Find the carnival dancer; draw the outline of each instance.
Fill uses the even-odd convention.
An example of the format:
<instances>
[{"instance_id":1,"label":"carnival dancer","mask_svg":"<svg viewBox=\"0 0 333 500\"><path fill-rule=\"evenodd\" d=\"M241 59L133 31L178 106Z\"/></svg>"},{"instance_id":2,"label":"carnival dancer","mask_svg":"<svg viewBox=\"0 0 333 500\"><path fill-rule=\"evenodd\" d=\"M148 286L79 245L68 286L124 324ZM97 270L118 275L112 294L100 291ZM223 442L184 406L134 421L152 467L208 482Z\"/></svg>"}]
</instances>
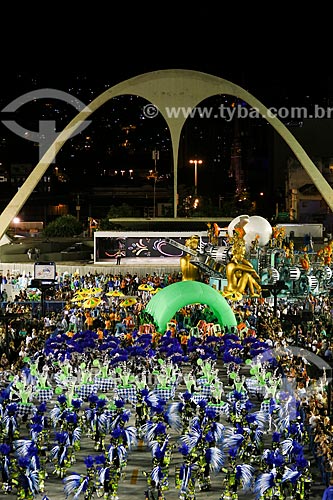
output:
<instances>
[{"instance_id":1,"label":"carnival dancer","mask_svg":"<svg viewBox=\"0 0 333 500\"><path fill-rule=\"evenodd\" d=\"M174 429L177 433L181 428L181 420L179 415L175 410L174 412L174 407L170 405L167 409L165 409L166 401L159 399L158 404L151 409L151 413L150 418L142 428L144 435L144 439L147 444L158 439L162 439L161 435L166 434L168 429Z\"/></svg>"},{"instance_id":2,"label":"carnival dancer","mask_svg":"<svg viewBox=\"0 0 333 500\"><path fill-rule=\"evenodd\" d=\"M45 481L48 476L46 465L48 458L48 438L47 436L49 432L46 418L42 415L46 410L46 406L43 402L38 408L38 412L31 418L30 429L31 440L23 439L14 441L14 445L15 451L22 456L25 456L26 452L30 448L37 447L38 465L39 490L42 494L45 490ZM45 429L43 423L46 423Z\"/></svg>"},{"instance_id":3,"label":"carnival dancer","mask_svg":"<svg viewBox=\"0 0 333 500\"><path fill-rule=\"evenodd\" d=\"M71 389L67 395L62 394L57 397L57 405L50 411L50 417L54 428L60 428L63 434L67 436L66 449L67 460L71 463L75 463L76 459L76 453L80 448L82 430L80 426L81 417L79 416L78 412L82 404L82 400L74 399L74 387L71 387Z\"/></svg>"},{"instance_id":4,"label":"carnival dancer","mask_svg":"<svg viewBox=\"0 0 333 500\"><path fill-rule=\"evenodd\" d=\"M176 488L180 488L180 492L179 496L180 500L195 500L196 496L196 482L199 477L199 489L203 486L203 490L209 489L202 483L200 479L202 476L202 467L206 468L208 465L209 470L216 473L220 470L224 462L224 456L221 450L216 447L207 448L204 455L205 464L201 463L200 458L202 454L200 449L195 444L200 440L196 431L189 435L185 435L180 438L181 445L178 450L184 456L184 461L176 474ZM195 442L192 442L193 436Z\"/></svg>"},{"instance_id":5,"label":"carnival dancer","mask_svg":"<svg viewBox=\"0 0 333 500\"><path fill-rule=\"evenodd\" d=\"M30 457L21 457L17 462L18 475L17 486L17 500L33 500L39 492L38 475L38 470L36 466Z\"/></svg>"},{"instance_id":6,"label":"carnival dancer","mask_svg":"<svg viewBox=\"0 0 333 500\"><path fill-rule=\"evenodd\" d=\"M12 446L13 441L18 438L20 434L20 430L19 426L17 413L18 409L17 403L9 403L5 408L2 418L1 426L2 438L3 442Z\"/></svg>"},{"instance_id":7,"label":"carnival dancer","mask_svg":"<svg viewBox=\"0 0 333 500\"><path fill-rule=\"evenodd\" d=\"M252 489L254 478L254 472L255 470L253 466L248 464L237 464L238 449L231 447L227 450L228 461L226 466L222 467L221 471L225 473L225 476L223 480L223 492L219 500L238 500L238 491L246 492Z\"/></svg>"},{"instance_id":8,"label":"carnival dancer","mask_svg":"<svg viewBox=\"0 0 333 500\"><path fill-rule=\"evenodd\" d=\"M51 460L54 464L55 468L53 474L63 479L68 469L71 465L71 463L68 451L69 444L68 439L68 434L65 432L56 432L55 439L57 443L51 448L50 452L50 456Z\"/></svg>"},{"instance_id":9,"label":"carnival dancer","mask_svg":"<svg viewBox=\"0 0 333 500\"><path fill-rule=\"evenodd\" d=\"M96 490L96 474L94 464L95 459L91 456L87 456L84 460L86 467L86 474L79 474L75 473L65 477L63 481L64 483L64 491L67 499L72 493L76 499L82 494L84 494L84 500L91 500L94 498L94 494Z\"/></svg>"},{"instance_id":10,"label":"carnival dancer","mask_svg":"<svg viewBox=\"0 0 333 500\"><path fill-rule=\"evenodd\" d=\"M130 410L127 410L124 406L124 400L115 400L114 404L117 409L115 417L108 420L107 433L110 433L110 444L123 445L127 451L131 450L135 446L137 445L137 430L135 426L131 425L124 425L129 421L131 414Z\"/></svg>"},{"instance_id":11,"label":"carnival dancer","mask_svg":"<svg viewBox=\"0 0 333 500\"><path fill-rule=\"evenodd\" d=\"M88 424L89 423L91 435L95 443L93 448L97 451L105 451L105 437L107 432L108 422L108 418L106 413L106 409L107 401L105 398L99 398L96 396L97 400L94 408L88 408L85 413Z\"/></svg>"},{"instance_id":12,"label":"carnival dancer","mask_svg":"<svg viewBox=\"0 0 333 500\"><path fill-rule=\"evenodd\" d=\"M155 393L149 390L146 386L145 382L141 381L136 381L137 391L137 399L135 405L135 425L139 438L143 438L143 433L142 429L149 417L150 409L158 404L158 399Z\"/></svg>"},{"instance_id":13,"label":"carnival dancer","mask_svg":"<svg viewBox=\"0 0 333 500\"><path fill-rule=\"evenodd\" d=\"M210 471L214 469L215 473L223 464L224 458L223 452L216 446L223 441L224 426L216 421L216 413L214 409L206 408L207 402L202 403L202 407L206 406L203 412L203 418L195 417L188 432L180 437L180 442L186 446L183 450L186 457L186 465L191 465L191 467L185 467L188 473L194 474L190 487L194 488L197 480L198 486L201 491L206 491L210 489L211 484Z\"/></svg>"},{"instance_id":14,"label":"carnival dancer","mask_svg":"<svg viewBox=\"0 0 333 500\"><path fill-rule=\"evenodd\" d=\"M158 497L162 500L164 500L164 496L163 491L168 489L169 484L168 482L169 470L169 466L171 458L171 452L172 448L169 443L169 436L165 437L164 442L155 441L150 444L152 456L152 461L153 467L150 474L143 473L147 478L148 489L147 492L152 496L154 489L157 489Z\"/></svg>"},{"instance_id":15,"label":"carnival dancer","mask_svg":"<svg viewBox=\"0 0 333 500\"><path fill-rule=\"evenodd\" d=\"M156 482L157 477L153 478L157 486L160 485L161 490L165 490L169 488L168 478L169 470L168 470L171 458L173 447L169 440L169 435L167 431L171 429L178 431L181 429L181 422L179 414L175 412L173 407L170 407L165 410L165 400L158 400L158 404L151 409L151 414L150 419L142 428L143 438L147 445L152 449L153 459L153 464L159 466L156 461L158 455L160 454L163 459L163 470L162 467L159 474L160 478L158 482Z\"/></svg>"},{"instance_id":16,"label":"carnival dancer","mask_svg":"<svg viewBox=\"0 0 333 500\"><path fill-rule=\"evenodd\" d=\"M255 462L260 460L260 457L263 451L263 445L264 447L263 439L267 424L267 415L260 410L252 413L248 412L247 409L248 405L247 404L243 411L245 414L243 424L247 429L247 439L244 446L244 450L243 457L247 459L251 462Z\"/></svg>"},{"instance_id":17,"label":"carnival dancer","mask_svg":"<svg viewBox=\"0 0 333 500\"><path fill-rule=\"evenodd\" d=\"M312 479L308 461L303 457L297 457L295 464L291 467L286 467L282 479L282 483L286 485L285 495L291 497L294 495L295 500L306 500L310 498L311 493L311 489Z\"/></svg>"},{"instance_id":18,"label":"carnival dancer","mask_svg":"<svg viewBox=\"0 0 333 500\"><path fill-rule=\"evenodd\" d=\"M63 388L57 388L55 392L57 393L62 392L57 397L57 401L55 406L51 409L50 414L50 419L53 427L62 429L60 430L65 430L67 426L65 420L67 412L72 409L72 402L74 398L74 384L66 388L68 389L66 394L63 393Z\"/></svg>"},{"instance_id":19,"label":"carnival dancer","mask_svg":"<svg viewBox=\"0 0 333 500\"><path fill-rule=\"evenodd\" d=\"M122 442L123 439L121 429L118 427L111 432L111 442L106 453L106 461L103 467L99 470L98 477L100 487L103 489L103 498L107 500L114 500L119 499L117 495L119 486L119 482L122 476L123 470L127 466L128 450Z\"/></svg>"},{"instance_id":20,"label":"carnival dancer","mask_svg":"<svg viewBox=\"0 0 333 500\"><path fill-rule=\"evenodd\" d=\"M152 478L151 480L147 490L145 490L145 500L164 500L164 496L162 491L160 485L155 483L155 482Z\"/></svg>"},{"instance_id":21,"label":"carnival dancer","mask_svg":"<svg viewBox=\"0 0 333 500\"><path fill-rule=\"evenodd\" d=\"M183 456L184 461L179 469L176 474L176 488L180 489L180 493L179 496L180 500L195 500L195 492L196 472L198 467L193 463L191 455L189 446L184 442L178 450Z\"/></svg>"},{"instance_id":22,"label":"carnival dancer","mask_svg":"<svg viewBox=\"0 0 333 500\"><path fill-rule=\"evenodd\" d=\"M65 418L66 426L66 430L68 438L68 457L72 464L76 462L76 453L80 450L81 442L82 430L79 425L79 419L77 413L74 411L68 411Z\"/></svg>"},{"instance_id":23,"label":"carnival dancer","mask_svg":"<svg viewBox=\"0 0 333 500\"><path fill-rule=\"evenodd\" d=\"M11 447L7 443L2 443L0 446L0 462L1 484L1 491L6 494L12 491L12 466L10 456Z\"/></svg>"},{"instance_id":24,"label":"carnival dancer","mask_svg":"<svg viewBox=\"0 0 333 500\"><path fill-rule=\"evenodd\" d=\"M218 414L215 409L208 406L206 401L204 400L199 403L203 411L203 418L197 417L193 418L191 430L202 428L202 434L196 445L196 451L194 452L197 456L197 463L199 467L197 476L199 489L203 491L209 490L211 486L211 480L210 476L211 464L210 460L219 457L220 462L224 461L224 456L218 452L216 448L222 444L224 440L224 435L225 427L221 423L217 422Z\"/></svg>"},{"instance_id":25,"label":"carnival dancer","mask_svg":"<svg viewBox=\"0 0 333 500\"><path fill-rule=\"evenodd\" d=\"M259 474L255 481L254 486L254 491L256 500L273 499L273 498L282 499L284 498L281 482L282 481L282 477L281 473L279 473L277 468L273 467L269 472L263 472Z\"/></svg>"},{"instance_id":26,"label":"carnival dancer","mask_svg":"<svg viewBox=\"0 0 333 500\"><path fill-rule=\"evenodd\" d=\"M39 473L38 475L39 468L37 448L31 442L27 441L22 447L18 446L16 449L16 463L15 470L13 474L12 484L16 487L18 500L33 500L39 492Z\"/></svg>"},{"instance_id":27,"label":"carnival dancer","mask_svg":"<svg viewBox=\"0 0 333 500\"><path fill-rule=\"evenodd\" d=\"M185 434L189 429L191 421L194 416L196 412L196 405L193 399L193 394L188 391L186 391L178 395L181 401L177 402L171 402L169 406L169 410L173 412L178 414L181 420L182 425L181 428L181 434Z\"/></svg>"}]
</instances>

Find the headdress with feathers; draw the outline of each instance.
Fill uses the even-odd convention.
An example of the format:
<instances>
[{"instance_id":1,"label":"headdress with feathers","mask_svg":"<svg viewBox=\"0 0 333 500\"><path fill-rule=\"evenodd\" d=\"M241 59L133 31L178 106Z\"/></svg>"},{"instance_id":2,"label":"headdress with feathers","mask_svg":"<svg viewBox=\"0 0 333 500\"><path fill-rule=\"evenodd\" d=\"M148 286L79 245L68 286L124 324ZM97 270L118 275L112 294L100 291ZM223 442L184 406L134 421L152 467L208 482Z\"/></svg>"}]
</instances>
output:
<instances>
[{"instance_id":1,"label":"headdress with feathers","mask_svg":"<svg viewBox=\"0 0 333 500\"><path fill-rule=\"evenodd\" d=\"M241 489L244 491L250 490L252 488L254 479L254 472L255 470L253 466L246 464L241 464L236 466L236 479L241 485Z\"/></svg>"},{"instance_id":2,"label":"headdress with feathers","mask_svg":"<svg viewBox=\"0 0 333 500\"><path fill-rule=\"evenodd\" d=\"M258 500L263 497L264 493L269 489L275 486L276 477L277 471L276 469L272 469L271 472L263 473L259 475L256 479L254 483L254 491L256 500Z\"/></svg>"},{"instance_id":3,"label":"headdress with feathers","mask_svg":"<svg viewBox=\"0 0 333 500\"><path fill-rule=\"evenodd\" d=\"M219 448L217 447L209 447L205 452L205 458L206 462L209 467L210 470L214 473L218 473L221 469L223 466L225 462L225 455L223 451Z\"/></svg>"},{"instance_id":4,"label":"headdress with feathers","mask_svg":"<svg viewBox=\"0 0 333 500\"><path fill-rule=\"evenodd\" d=\"M89 484L91 478L87 475L83 475L76 473L67 476L63 479L64 485L64 491L66 498L73 495L73 500L77 500L83 492L83 495L87 491Z\"/></svg>"}]
</instances>

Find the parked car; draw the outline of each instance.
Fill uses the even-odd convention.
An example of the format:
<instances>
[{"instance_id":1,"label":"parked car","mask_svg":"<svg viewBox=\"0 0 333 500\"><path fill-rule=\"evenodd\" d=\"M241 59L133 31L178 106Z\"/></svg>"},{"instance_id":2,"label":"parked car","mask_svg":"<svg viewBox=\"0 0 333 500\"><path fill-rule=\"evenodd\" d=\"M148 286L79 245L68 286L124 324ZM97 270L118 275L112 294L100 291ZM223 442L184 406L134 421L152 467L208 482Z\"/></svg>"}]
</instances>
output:
<instances>
[{"instance_id":1,"label":"parked car","mask_svg":"<svg viewBox=\"0 0 333 500\"><path fill-rule=\"evenodd\" d=\"M82 242L78 242L73 245L68 247L60 252L61 253L66 253L79 252L84 250Z\"/></svg>"}]
</instances>

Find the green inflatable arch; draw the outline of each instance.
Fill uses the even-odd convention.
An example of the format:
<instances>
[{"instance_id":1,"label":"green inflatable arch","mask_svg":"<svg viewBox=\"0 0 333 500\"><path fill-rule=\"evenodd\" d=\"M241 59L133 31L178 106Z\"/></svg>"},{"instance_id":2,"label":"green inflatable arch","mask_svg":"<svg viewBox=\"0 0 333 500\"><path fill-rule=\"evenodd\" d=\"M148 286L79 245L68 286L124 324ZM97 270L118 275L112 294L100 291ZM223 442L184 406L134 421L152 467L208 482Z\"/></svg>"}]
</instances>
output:
<instances>
[{"instance_id":1,"label":"green inflatable arch","mask_svg":"<svg viewBox=\"0 0 333 500\"><path fill-rule=\"evenodd\" d=\"M154 318L158 331L163 332L167 329L167 323L174 315L178 310L187 305L197 303L208 305L215 315L221 327L226 327L237 326L237 322L234 313L224 297L215 289L208 285L197 281L182 281L169 285L152 297L144 310Z\"/></svg>"}]
</instances>

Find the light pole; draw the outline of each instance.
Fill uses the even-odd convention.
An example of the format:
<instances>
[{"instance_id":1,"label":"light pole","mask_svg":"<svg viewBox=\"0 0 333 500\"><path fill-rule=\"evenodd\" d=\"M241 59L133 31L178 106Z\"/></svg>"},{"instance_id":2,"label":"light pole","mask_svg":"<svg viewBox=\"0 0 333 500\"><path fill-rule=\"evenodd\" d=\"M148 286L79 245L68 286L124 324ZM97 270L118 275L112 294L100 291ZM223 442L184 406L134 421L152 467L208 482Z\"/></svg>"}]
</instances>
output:
<instances>
[{"instance_id":1,"label":"light pole","mask_svg":"<svg viewBox=\"0 0 333 500\"><path fill-rule=\"evenodd\" d=\"M194 179L194 194L196 197L197 193L197 166L198 164L202 164L204 162L201 160L196 159L192 160L189 160L190 165L191 164L194 164L194 169L195 167L194 174L195 172Z\"/></svg>"},{"instance_id":2,"label":"light pole","mask_svg":"<svg viewBox=\"0 0 333 500\"><path fill-rule=\"evenodd\" d=\"M156 191L157 171L157 160L159 160L159 151L157 150L153 150L152 153L152 158L154 161L154 178L153 197L153 216L155 219L156 213Z\"/></svg>"},{"instance_id":3,"label":"light pole","mask_svg":"<svg viewBox=\"0 0 333 500\"><path fill-rule=\"evenodd\" d=\"M80 219L80 196L81 195L77 194L76 211L76 216L78 222Z\"/></svg>"}]
</instances>

